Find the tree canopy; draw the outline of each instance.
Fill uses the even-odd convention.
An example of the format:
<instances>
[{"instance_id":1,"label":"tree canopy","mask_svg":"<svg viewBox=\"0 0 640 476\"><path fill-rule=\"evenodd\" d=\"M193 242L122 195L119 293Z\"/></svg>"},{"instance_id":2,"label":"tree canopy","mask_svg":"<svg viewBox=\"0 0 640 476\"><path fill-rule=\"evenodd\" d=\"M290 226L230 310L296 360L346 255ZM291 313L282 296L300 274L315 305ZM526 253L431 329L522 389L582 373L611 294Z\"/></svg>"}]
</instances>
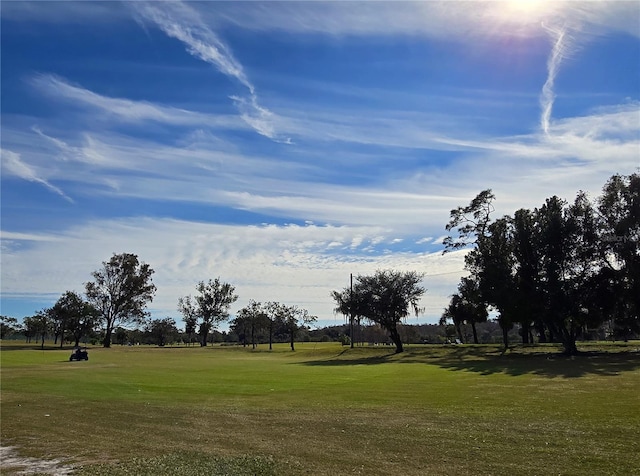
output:
<instances>
[{"instance_id":1,"label":"tree canopy","mask_svg":"<svg viewBox=\"0 0 640 476\"><path fill-rule=\"evenodd\" d=\"M95 281L90 281L85 284L85 290L87 299L100 313L105 325L104 347L111 347L111 336L114 326L120 323L134 322L141 323L148 314L146 310L147 303L152 301L157 287L152 282L152 275L154 271L148 264L139 262L137 255L128 253L113 254L110 260L102 263L102 268L91 273Z\"/></svg>"},{"instance_id":2,"label":"tree canopy","mask_svg":"<svg viewBox=\"0 0 640 476\"><path fill-rule=\"evenodd\" d=\"M556 196L549 197L540 207L533 210L520 209L512 217L507 215L492 221L488 214L490 191L481 192L468 206L452 210L447 230L457 229L459 237L445 240L448 251L468 245L474 247L465 257L466 266L479 286L479 301L498 310L506 347L508 329L515 323L520 323L524 343L528 342L531 326L535 328L541 342L552 341L562 342L566 354L577 353L576 340L579 335L611 319L618 332L625 336L640 330L640 175L634 174L628 177L615 175L605 184L602 196L593 202L584 192L579 192L573 202L569 203ZM456 310L460 305L455 295L448 311Z\"/></svg>"},{"instance_id":3,"label":"tree canopy","mask_svg":"<svg viewBox=\"0 0 640 476\"><path fill-rule=\"evenodd\" d=\"M184 317L187 323L192 322L194 318L200 322L200 328L201 346L207 346L207 338L210 331L229 318L229 310L231 305L239 298L235 293L235 287L228 283L222 282L219 277L207 282L201 281L195 286L199 294L194 297L190 295L179 298L178 303L178 309Z\"/></svg>"},{"instance_id":4,"label":"tree canopy","mask_svg":"<svg viewBox=\"0 0 640 476\"><path fill-rule=\"evenodd\" d=\"M413 312L417 316L421 310L419 306L420 300L426 289L420 286L424 274L411 271L377 270L374 275L368 276L360 275L356 277L353 289L347 287L342 291L332 291L332 296L336 302L338 310L346 314L352 312L368 321L376 323L386 330L396 347L396 353L403 353L403 345L396 325Z\"/></svg>"}]
</instances>

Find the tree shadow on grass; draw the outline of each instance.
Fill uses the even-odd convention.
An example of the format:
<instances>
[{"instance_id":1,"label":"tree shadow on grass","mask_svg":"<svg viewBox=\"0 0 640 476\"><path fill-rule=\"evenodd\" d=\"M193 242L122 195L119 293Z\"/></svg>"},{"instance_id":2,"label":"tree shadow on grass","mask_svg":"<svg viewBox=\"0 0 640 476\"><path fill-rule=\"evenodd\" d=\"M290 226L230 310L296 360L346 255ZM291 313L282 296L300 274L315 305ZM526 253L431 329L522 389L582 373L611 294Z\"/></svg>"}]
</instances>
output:
<instances>
[{"instance_id":1,"label":"tree shadow on grass","mask_svg":"<svg viewBox=\"0 0 640 476\"><path fill-rule=\"evenodd\" d=\"M575 356L566 356L560 353L546 350L529 350L523 353L505 353L496 348L488 348L480 346L461 346L453 348L441 348L428 349L411 348L400 354L393 353L355 356L346 355L344 351L337 356L330 359L306 361L302 364L310 366L337 366L376 365L388 363L420 363L438 366L448 370L474 372L483 375L503 374L513 376L531 374L546 377L576 378L590 375L617 376L622 373L640 369L640 352L634 351L609 353L600 351L583 352Z\"/></svg>"},{"instance_id":2,"label":"tree shadow on grass","mask_svg":"<svg viewBox=\"0 0 640 476\"><path fill-rule=\"evenodd\" d=\"M450 370L476 372L482 375L489 375L501 373L512 376L531 374L552 378L554 377L575 378L591 375L610 376L617 376L624 372L634 371L640 368L640 355L631 353L617 353L613 354L598 352L591 352L569 357L564 355L543 353L506 355L483 358L467 358L445 357L434 359L429 363Z\"/></svg>"}]
</instances>

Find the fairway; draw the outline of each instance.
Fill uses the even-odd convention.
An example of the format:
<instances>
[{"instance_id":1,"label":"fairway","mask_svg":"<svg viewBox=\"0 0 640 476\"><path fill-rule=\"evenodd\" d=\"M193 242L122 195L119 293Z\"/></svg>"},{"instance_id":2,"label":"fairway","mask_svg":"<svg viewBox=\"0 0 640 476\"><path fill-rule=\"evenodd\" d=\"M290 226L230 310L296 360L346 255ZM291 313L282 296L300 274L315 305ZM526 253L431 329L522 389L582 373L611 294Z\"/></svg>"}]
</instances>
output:
<instances>
[{"instance_id":1,"label":"fairway","mask_svg":"<svg viewBox=\"0 0 640 476\"><path fill-rule=\"evenodd\" d=\"M389 347L346 348L336 344L300 343L295 353L280 344L270 353L263 345L256 351L239 347L178 348L131 347L89 348L89 362L68 362L69 350L44 350L2 344L2 446L15 446L21 455L59 460L75 466L78 474L453 474L614 474L627 475L640 473L640 344L598 346L572 359L559 355L556 347L519 348L502 356L497 346L409 346L404 354L394 355Z\"/></svg>"}]
</instances>

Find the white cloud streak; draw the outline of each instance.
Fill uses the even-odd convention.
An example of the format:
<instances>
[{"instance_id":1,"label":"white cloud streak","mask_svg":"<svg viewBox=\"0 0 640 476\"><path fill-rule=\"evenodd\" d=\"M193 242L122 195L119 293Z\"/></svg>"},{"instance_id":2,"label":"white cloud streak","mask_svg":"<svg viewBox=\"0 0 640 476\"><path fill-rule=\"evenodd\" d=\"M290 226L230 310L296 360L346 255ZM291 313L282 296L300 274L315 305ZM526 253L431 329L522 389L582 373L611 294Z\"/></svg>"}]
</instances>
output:
<instances>
[{"instance_id":1,"label":"white cloud streak","mask_svg":"<svg viewBox=\"0 0 640 476\"><path fill-rule=\"evenodd\" d=\"M39 91L56 100L66 100L76 107L88 106L106 113L113 118L128 122L139 122L150 121L173 125L191 126L196 125L219 128L238 129L244 129L242 122L231 116L208 114L155 104L150 102L140 101L104 96L77 85L73 85L61 77L49 74L40 74L33 77L29 82Z\"/></svg>"},{"instance_id":2,"label":"white cloud streak","mask_svg":"<svg viewBox=\"0 0 640 476\"><path fill-rule=\"evenodd\" d=\"M167 35L180 41L187 46L187 51L192 55L216 67L222 73L237 80L249 90L251 94L255 94L255 88L246 75L241 64L236 60L229 49L208 26L203 23L197 11L181 1L171 1L167 2L133 2L129 4L134 10L145 19L153 22Z\"/></svg>"},{"instance_id":3,"label":"white cloud streak","mask_svg":"<svg viewBox=\"0 0 640 476\"><path fill-rule=\"evenodd\" d=\"M51 191L57 194L69 202L74 204L74 201L59 188L53 185L47 180L41 177L37 170L36 170L22 160L20 154L14 152L9 150L0 149L0 156L2 159L2 169L8 174L30 182L39 183Z\"/></svg>"},{"instance_id":4,"label":"white cloud streak","mask_svg":"<svg viewBox=\"0 0 640 476\"><path fill-rule=\"evenodd\" d=\"M518 5L525 2L500 1L444 1L407 2L253 2L250 10L235 2L217 4L214 9L208 3L198 4L199 12L206 19L221 24L228 23L234 26L259 31L283 31L301 34L321 34L339 37L353 36L408 35L468 41L469 39L506 36L529 37L542 35L541 23L576 21L588 25L593 34L599 34L604 31L618 31L638 37L640 33L637 24L637 3L632 1L555 1L535 0L529 5Z\"/></svg>"},{"instance_id":5,"label":"white cloud streak","mask_svg":"<svg viewBox=\"0 0 640 476\"><path fill-rule=\"evenodd\" d=\"M232 97L240 111L242 119L258 133L271 139L283 142L290 142L285 138L280 138L274 129L272 121L273 113L264 107L259 105L256 89L247 76L241 63L236 60L230 48L203 21L197 10L180 1L160 2L134 2L129 4L139 16L154 23L167 35L180 41L186 45L188 53L206 62L213 65L222 73L236 80L249 90L249 98Z\"/></svg>"},{"instance_id":6,"label":"white cloud streak","mask_svg":"<svg viewBox=\"0 0 640 476\"><path fill-rule=\"evenodd\" d=\"M551 27L549 30L550 34L554 40L552 50L547 62L547 69L548 71L547 78L543 86L540 99L541 113L540 125L545 134L549 135L549 127L555 95L554 90L554 84L561 63L564 57L564 52L566 51L567 37L567 31L566 27L556 29Z\"/></svg>"}]
</instances>

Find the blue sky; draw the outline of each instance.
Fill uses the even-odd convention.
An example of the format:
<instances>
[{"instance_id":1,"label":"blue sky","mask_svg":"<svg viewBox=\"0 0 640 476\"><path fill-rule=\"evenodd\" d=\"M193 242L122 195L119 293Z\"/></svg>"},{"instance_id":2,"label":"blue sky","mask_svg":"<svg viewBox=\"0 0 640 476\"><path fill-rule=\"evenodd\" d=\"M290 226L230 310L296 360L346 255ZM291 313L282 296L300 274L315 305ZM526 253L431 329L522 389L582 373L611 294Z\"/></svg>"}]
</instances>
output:
<instances>
[{"instance_id":1,"label":"blue sky","mask_svg":"<svg viewBox=\"0 0 640 476\"><path fill-rule=\"evenodd\" d=\"M408 322L436 322L463 273L464 251L442 255L442 240L451 209L468 203L481 189L492 188L497 197L496 216L538 206L552 194L571 200L579 189L596 196L613 173L630 174L640 168L640 11L637 2L553 2L524 0L499 2L54 2L1 2L2 314L23 318L53 304L65 290L81 291L93 270L114 253L132 252L154 268L158 292L149 309L154 317L175 316L178 297L193 293L196 282L219 276L234 285L240 297L232 313L252 299L296 304L319 316L321 326L340 323L329 294L348 285L350 274L368 274L385 267L425 272L424 314Z\"/></svg>"}]
</instances>

